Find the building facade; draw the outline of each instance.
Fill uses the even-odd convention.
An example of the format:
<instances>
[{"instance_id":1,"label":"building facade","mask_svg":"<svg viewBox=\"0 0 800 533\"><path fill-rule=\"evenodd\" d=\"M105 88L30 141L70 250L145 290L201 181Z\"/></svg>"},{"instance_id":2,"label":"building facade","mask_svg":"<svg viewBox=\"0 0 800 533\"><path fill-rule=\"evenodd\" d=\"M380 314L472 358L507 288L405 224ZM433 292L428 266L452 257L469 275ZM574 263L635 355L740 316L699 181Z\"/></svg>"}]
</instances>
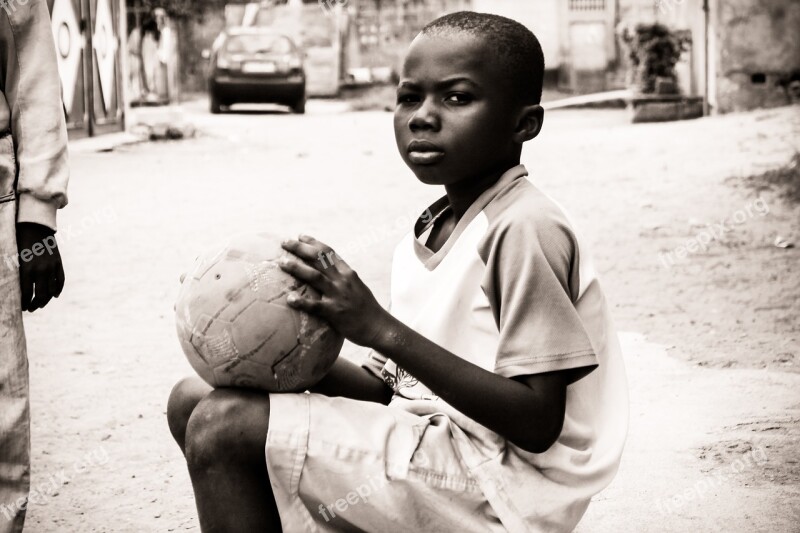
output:
<instances>
[{"instance_id":1,"label":"building facade","mask_svg":"<svg viewBox=\"0 0 800 533\"><path fill-rule=\"evenodd\" d=\"M342 79L350 68L397 68L410 40L427 21L445 13L464 9L501 14L522 22L538 35L545 53L548 82L579 94L624 88L627 58L616 31L620 24L660 22L674 29L689 31L693 45L676 67L682 94L707 97L712 112L727 112L782 105L796 101L800 77L800 0L345 0L270 0L274 4L312 4L324 12L336 7L346 11L348 23L342 26ZM142 55L146 46L134 46L136 9L126 9L126 4L136 6L139 0L49 0L68 123L72 137L122 130L126 106L138 94L156 94L170 102L177 91L178 68L163 59L163 45L154 54L162 70L145 68L148 62ZM172 56L180 56L180 87L190 91L203 91L206 63L199 55L226 25L225 14L220 10L172 21L167 29L174 35ZM146 30L138 38L146 42ZM231 0L231 4L246 3L242 0Z\"/></svg>"},{"instance_id":2,"label":"building facade","mask_svg":"<svg viewBox=\"0 0 800 533\"><path fill-rule=\"evenodd\" d=\"M792 83L800 84L800 3L796 0L658 0L619 0L619 17L622 22L661 22L674 29L689 30L692 36L692 47L678 65L679 81L684 94L707 96L712 112L723 113L784 105L797 101L792 92Z\"/></svg>"},{"instance_id":3,"label":"building facade","mask_svg":"<svg viewBox=\"0 0 800 533\"><path fill-rule=\"evenodd\" d=\"M59 72L62 84L62 95L70 137L90 136L123 130L126 104L123 77L125 70L123 48L125 1L121 0L48 0Z\"/></svg>"}]
</instances>

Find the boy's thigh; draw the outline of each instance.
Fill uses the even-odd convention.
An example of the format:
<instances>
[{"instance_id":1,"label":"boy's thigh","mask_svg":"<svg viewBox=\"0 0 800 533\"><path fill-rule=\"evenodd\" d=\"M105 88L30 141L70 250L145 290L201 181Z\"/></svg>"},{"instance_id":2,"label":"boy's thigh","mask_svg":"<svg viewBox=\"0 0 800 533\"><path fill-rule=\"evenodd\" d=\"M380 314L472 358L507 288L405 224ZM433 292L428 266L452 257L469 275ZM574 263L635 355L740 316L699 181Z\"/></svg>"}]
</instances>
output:
<instances>
[{"instance_id":1,"label":"boy's thigh","mask_svg":"<svg viewBox=\"0 0 800 533\"><path fill-rule=\"evenodd\" d=\"M375 403L310 394L271 395L270 426L266 449L270 478L286 531L482 531L504 531L477 484L469 474L452 442L447 417L440 415L425 417Z\"/></svg>"}]
</instances>

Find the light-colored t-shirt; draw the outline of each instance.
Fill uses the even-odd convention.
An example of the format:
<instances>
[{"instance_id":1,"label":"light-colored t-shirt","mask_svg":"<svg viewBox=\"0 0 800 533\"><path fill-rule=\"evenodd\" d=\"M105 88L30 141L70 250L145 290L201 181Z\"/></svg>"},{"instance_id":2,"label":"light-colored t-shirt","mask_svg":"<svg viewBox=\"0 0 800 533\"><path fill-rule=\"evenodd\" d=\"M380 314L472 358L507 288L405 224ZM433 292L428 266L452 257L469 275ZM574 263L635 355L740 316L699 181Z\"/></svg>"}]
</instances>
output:
<instances>
[{"instance_id":1,"label":"light-colored t-shirt","mask_svg":"<svg viewBox=\"0 0 800 533\"><path fill-rule=\"evenodd\" d=\"M504 521L534 531L569 531L579 522L592 496L605 487L616 473L627 431L628 401L626 378L618 341L605 300L585 246L560 207L526 179L526 169L521 164L509 170L469 208L441 249L434 254L425 244L436 216L450 208L446 196L429 207L435 218L418 221L413 232L406 236L394 252L391 285L391 314L443 348L480 367L508 378L567 369L592 368L588 375L568 387L564 427L558 440L546 453L532 454L519 448L450 407L413 376L375 351L363 365L382 378L395 390L395 398L419 412L441 410L449 414L472 439L471 450L462 450L464 458L479 450L480 472L504 488L502 501L489 501Z\"/></svg>"}]
</instances>

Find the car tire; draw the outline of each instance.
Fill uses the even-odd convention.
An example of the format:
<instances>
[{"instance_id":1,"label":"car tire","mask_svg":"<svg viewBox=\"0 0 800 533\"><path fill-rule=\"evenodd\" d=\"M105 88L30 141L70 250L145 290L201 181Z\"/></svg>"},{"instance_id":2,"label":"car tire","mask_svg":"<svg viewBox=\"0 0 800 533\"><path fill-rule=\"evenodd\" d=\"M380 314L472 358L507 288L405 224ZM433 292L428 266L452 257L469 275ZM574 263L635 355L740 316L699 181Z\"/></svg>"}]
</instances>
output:
<instances>
[{"instance_id":1,"label":"car tire","mask_svg":"<svg viewBox=\"0 0 800 533\"><path fill-rule=\"evenodd\" d=\"M291 106L292 112L296 114L305 114L305 108L306 100L305 95Z\"/></svg>"},{"instance_id":2,"label":"car tire","mask_svg":"<svg viewBox=\"0 0 800 533\"><path fill-rule=\"evenodd\" d=\"M220 114L222 111L222 106L217 96L210 92L209 97L209 110L211 114Z\"/></svg>"}]
</instances>

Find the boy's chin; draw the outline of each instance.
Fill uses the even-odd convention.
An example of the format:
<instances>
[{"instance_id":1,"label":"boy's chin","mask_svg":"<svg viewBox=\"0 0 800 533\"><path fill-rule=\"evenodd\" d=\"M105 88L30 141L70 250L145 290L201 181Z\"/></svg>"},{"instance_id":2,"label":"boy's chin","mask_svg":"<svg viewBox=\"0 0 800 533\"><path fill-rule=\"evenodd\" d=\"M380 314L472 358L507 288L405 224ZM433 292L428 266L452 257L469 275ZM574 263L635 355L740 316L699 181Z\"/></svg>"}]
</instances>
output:
<instances>
[{"instance_id":1,"label":"boy's chin","mask_svg":"<svg viewBox=\"0 0 800 533\"><path fill-rule=\"evenodd\" d=\"M449 181L447 176L439 170L434 167L428 167L412 165L409 165L410 168L420 182L429 185L444 185L451 182Z\"/></svg>"}]
</instances>

